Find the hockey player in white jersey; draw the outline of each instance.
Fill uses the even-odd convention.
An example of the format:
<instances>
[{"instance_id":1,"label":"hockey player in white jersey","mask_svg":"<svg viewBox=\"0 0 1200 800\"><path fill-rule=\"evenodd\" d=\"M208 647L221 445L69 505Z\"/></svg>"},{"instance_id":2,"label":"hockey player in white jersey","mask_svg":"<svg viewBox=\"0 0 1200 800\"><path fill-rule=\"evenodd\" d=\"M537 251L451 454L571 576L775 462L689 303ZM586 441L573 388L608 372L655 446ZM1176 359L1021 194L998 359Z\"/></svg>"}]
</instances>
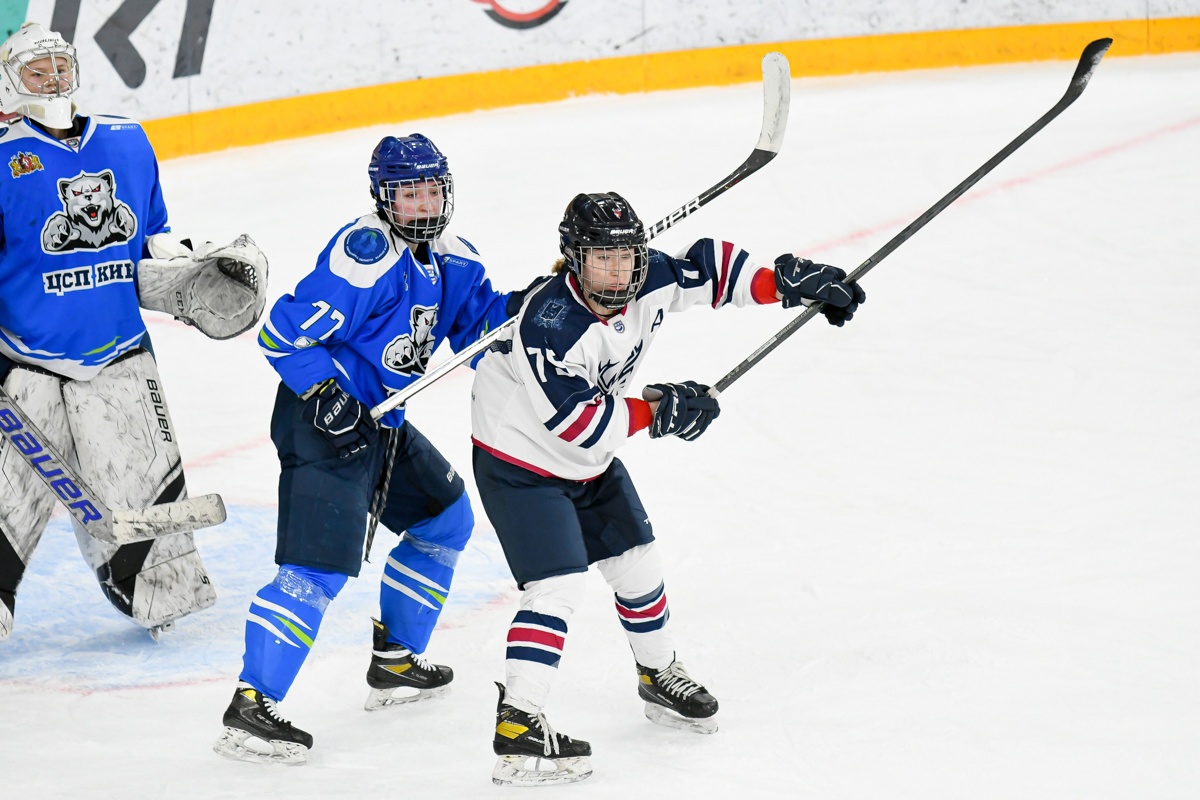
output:
<instances>
[{"instance_id":1,"label":"hockey player in white jersey","mask_svg":"<svg viewBox=\"0 0 1200 800\"><path fill-rule=\"evenodd\" d=\"M170 232L154 153L139 123L121 117L77 114L78 66L74 47L36 23L27 23L0 46L0 112L14 117L0 128L0 158L8 167L0 177L0 384L110 508L134 508L179 500L187 496L176 434L139 307L171 313L214 338L227 338L253 326L265 303L266 261L246 236L227 248L192 247ZM76 523L77 543L111 605L156 636L179 618L212 605L216 595L189 533L120 546L101 543ZM54 495L20 456L0 441L0 640L12 632L17 588L54 507Z\"/></svg>"},{"instance_id":2,"label":"hockey player in white jersey","mask_svg":"<svg viewBox=\"0 0 1200 800\"><path fill-rule=\"evenodd\" d=\"M523 595L507 635L506 682L500 689L494 741L496 784L532 785L578 781L591 774L590 745L553 731L542 711L565 645L570 619L583 600L585 571L595 563L614 592L616 611L634 653L638 691L653 722L703 733L715 733L718 702L679 662L668 624L669 612L662 569L649 518L616 449L645 428L651 437L675 436L690 441L700 436L721 411L708 386L691 381L650 384L638 398L625 395L666 314L702 304L713 308L782 302L785 308L818 302L830 323L843 326L866 298L861 287L845 282L845 271L785 254L770 268L756 268L746 252L728 242L700 239L675 258L647 248L644 227L626 200L614 193L576 195L559 226L562 257L555 277L528 295L512 332L494 343L478 365L473 390L473 466L480 497Z\"/></svg>"}]
</instances>

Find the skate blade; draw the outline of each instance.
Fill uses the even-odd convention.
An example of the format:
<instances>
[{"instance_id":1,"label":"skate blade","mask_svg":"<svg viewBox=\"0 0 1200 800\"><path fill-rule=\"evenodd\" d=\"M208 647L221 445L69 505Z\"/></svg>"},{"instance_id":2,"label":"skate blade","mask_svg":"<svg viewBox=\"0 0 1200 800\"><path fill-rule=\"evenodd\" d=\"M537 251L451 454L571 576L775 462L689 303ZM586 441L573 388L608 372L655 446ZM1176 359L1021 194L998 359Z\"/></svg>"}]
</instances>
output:
<instances>
[{"instance_id":1,"label":"skate blade","mask_svg":"<svg viewBox=\"0 0 1200 800\"><path fill-rule=\"evenodd\" d=\"M492 774L493 783L500 786L516 786L520 787L541 786L572 783L584 780L592 774L590 758L586 756L554 759L520 755L499 756Z\"/></svg>"},{"instance_id":2,"label":"skate blade","mask_svg":"<svg viewBox=\"0 0 1200 800\"><path fill-rule=\"evenodd\" d=\"M394 706L405 705L440 699L449 694L450 688L449 684L429 689L415 689L407 687L398 687L390 689L372 689L364 705L366 711L375 711ZM406 692L403 694L395 694L398 692Z\"/></svg>"},{"instance_id":3,"label":"skate blade","mask_svg":"<svg viewBox=\"0 0 1200 800\"><path fill-rule=\"evenodd\" d=\"M654 723L668 727L685 730L701 734L713 734L719 729L715 717L703 718L693 718L685 717L656 703L646 702L645 707L645 717Z\"/></svg>"},{"instance_id":4,"label":"skate blade","mask_svg":"<svg viewBox=\"0 0 1200 800\"><path fill-rule=\"evenodd\" d=\"M254 763L277 764L288 766L299 766L307 763L308 749L297 743L278 741L266 741L246 731L226 726L222 735L213 745L213 751L227 758Z\"/></svg>"},{"instance_id":5,"label":"skate blade","mask_svg":"<svg viewBox=\"0 0 1200 800\"><path fill-rule=\"evenodd\" d=\"M174 620L147 628L147 632L155 643L159 643L164 634L174 631L175 627Z\"/></svg>"}]
</instances>

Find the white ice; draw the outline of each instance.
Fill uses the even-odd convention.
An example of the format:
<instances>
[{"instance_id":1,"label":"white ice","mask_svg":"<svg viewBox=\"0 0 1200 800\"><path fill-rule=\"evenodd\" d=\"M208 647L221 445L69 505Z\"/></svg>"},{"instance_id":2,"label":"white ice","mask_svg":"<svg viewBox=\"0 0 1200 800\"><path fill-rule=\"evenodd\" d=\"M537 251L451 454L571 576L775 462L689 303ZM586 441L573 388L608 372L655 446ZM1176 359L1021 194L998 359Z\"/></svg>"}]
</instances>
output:
<instances>
[{"instance_id":1,"label":"white ice","mask_svg":"<svg viewBox=\"0 0 1200 800\"><path fill-rule=\"evenodd\" d=\"M593 743L595 776L576 787L540 790L561 797L1066 798L1192 798L1200 796L1200 368L1200 222L1200 54L1105 60L1079 102L879 266L864 282L870 299L844 330L815 320L725 393L721 420L697 443L637 439L622 452L651 514L663 553L680 657L721 700L720 732L707 738L654 726L642 718L631 657L602 581L594 574L546 711L556 728ZM238 673L247 600L272 577L277 463L267 429L276 380L249 334L222 344L159 316L151 325L193 493L222 492L231 520L198 536L221 601L156 644L110 609L78 555L64 516L55 517L21 587L13 636L0 646L0 796L5 798L492 797L490 737L507 627L517 595L483 512L429 655L458 675L446 702L369 715L361 709L380 562L395 539L381 531L372 562L331 607L314 650L281 710L317 738L310 766L291 770L224 761L210 751ZM457 182L456 230L482 249L498 287L522 287L556 257L556 220L574 192L620 190L653 222L719 179L750 153L760 119L760 88L747 85L629 97L602 97L365 129L163 163L163 182L176 230L221 242L248 230L271 258L271 295L289 292L336 229L369 208L365 161L381 134L424 131L448 153ZM765 264L789 250L852 269L1049 108L1067 87L1073 63L1055 63L794 81L789 135L776 161L655 243L671 251L704 234L735 240ZM776 308L692 312L670 318L640 378L715 382L788 320ZM410 418L469 476L469 372L460 370L410 404Z\"/></svg>"}]
</instances>

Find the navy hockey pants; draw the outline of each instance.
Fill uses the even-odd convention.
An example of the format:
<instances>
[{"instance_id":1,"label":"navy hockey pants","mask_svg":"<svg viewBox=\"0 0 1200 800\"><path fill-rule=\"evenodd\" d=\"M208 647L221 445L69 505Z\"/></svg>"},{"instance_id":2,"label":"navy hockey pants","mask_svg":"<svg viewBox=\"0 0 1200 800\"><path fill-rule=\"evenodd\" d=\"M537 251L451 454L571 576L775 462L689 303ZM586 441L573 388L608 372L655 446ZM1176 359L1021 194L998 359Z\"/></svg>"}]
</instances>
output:
<instances>
[{"instance_id":1,"label":"navy hockey pants","mask_svg":"<svg viewBox=\"0 0 1200 800\"><path fill-rule=\"evenodd\" d=\"M559 575L586 571L590 564L619 555L636 546L654 541L651 523L629 475L620 459L614 459L606 471L596 478L585 482L545 477L502 460L477 447L473 451L474 475L484 509L497 534L514 577L522 590L527 583Z\"/></svg>"},{"instance_id":2,"label":"navy hockey pants","mask_svg":"<svg viewBox=\"0 0 1200 800\"><path fill-rule=\"evenodd\" d=\"M318 568L357 577L361 567L370 504L383 469L387 453L387 438L382 436L373 444L343 460L318 430L301 416L305 403L283 384L279 386L270 430L280 458L279 511L276 563ZM381 524L397 534L439 515L465 494L465 484L444 456L408 421L390 433L399 440Z\"/></svg>"}]
</instances>

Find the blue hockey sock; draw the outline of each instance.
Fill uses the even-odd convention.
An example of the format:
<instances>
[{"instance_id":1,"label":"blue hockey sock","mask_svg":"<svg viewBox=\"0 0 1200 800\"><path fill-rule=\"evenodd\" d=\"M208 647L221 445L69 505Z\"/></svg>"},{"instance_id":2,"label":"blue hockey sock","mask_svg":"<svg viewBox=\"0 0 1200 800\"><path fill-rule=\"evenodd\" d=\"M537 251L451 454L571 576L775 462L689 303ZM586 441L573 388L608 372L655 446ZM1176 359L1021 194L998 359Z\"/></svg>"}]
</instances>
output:
<instances>
[{"instance_id":1,"label":"blue hockey sock","mask_svg":"<svg viewBox=\"0 0 1200 800\"><path fill-rule=\"evenodd\" d=\"M404 537L388 555L381 580L380 599L381 619L388 629L388 641L400 644L418 654L424 652L448 594L459 554L464 548L472 530L474 521L467 495L463 495L436 517L411 527Z\"/></svg>"},{"instance_id":2,"label":"blue hockey sock","mask_svg":"<svg viewBox=\"0 0 1200 800\"><path fill-rule=\"evenodd\" d=\"M276 578L257 593L251 604L246 623L244 665L239 679L251 685L273 700L280 701L285 697L310 650L316 637L324 613L329 603L345 585L347 576L322 570L282 564Z\"/></svg>"}]
</instances>

